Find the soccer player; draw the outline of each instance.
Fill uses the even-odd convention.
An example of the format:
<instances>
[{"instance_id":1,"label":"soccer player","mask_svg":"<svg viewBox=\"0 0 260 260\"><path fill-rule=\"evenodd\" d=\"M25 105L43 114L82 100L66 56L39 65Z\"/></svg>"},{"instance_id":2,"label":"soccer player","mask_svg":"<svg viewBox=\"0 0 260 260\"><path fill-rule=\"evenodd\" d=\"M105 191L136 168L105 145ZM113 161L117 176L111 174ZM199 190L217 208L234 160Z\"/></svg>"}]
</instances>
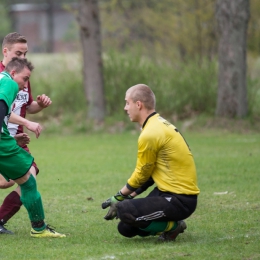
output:
<instances>
[{"instance_id":1,"label":"soccer player","mask_svg":"<svg viewBox=\"0 0 260 260\"><path fill-rule=\"evenodd\" d=\"M12 110L15 114L25 118L27 112L31 114L34 114L49 106L52 103L49 97L44 94L37 97L36 101L34 101L31 92L30 82L28 82L27 87L19 92L16 97L15 101L12 107ZM17 32L7 34L4 39L2 44L3 60L0 64L0 72L4 71L6 64L14 57L25 58L28 50L28 47L26 38ZM18 212L22 204L20 197L21 196L20 187L18 186L17 188L7 195L2 204L0 208L0 234L14 234L3 226L8 220ZM16 139L18 144L24 149L28 152L30 152L27 145L30 140L29 136L23 132L23 125L14 124L9 122L8 125L8 129L11 135ZM12 186L16 183L11 179L8 183L4 177L0 175L0 188L4 189ZM34 161L30 170L34 177L39 173L39 170L36 163Z\"/></svg>"},{"instance_id":2,"label":"soccer player","mask_svg":"<svg viewBox=\"0 0 260 260\"><path fill-rule=\"evenodd\" d=\"M197 203L197 197L200 192L197 183L196 169L193 157L188 145L176 127L160 116L155 110L155 95L149 87L143 84L138 84L128 89L125 96L126 103L124 109L132 122L137 122L141 127L141 132L138 141L138 146L137 161L135 169L125 185L118 193L102 203L102 208L110 207L105 219L110 220L116 217L120 219L118 226L118 230L120 234L126 237L160 235L158 240L165 241L173 241L181 233L183 233L187 226L183 219L187 218L195 211ZM155 182L156 186L147 197L143 198L131 199L140 194Z\"/></svg>"},{"instance_id":3,"label":"soccer player","mask_svg":"<svg viewBox=\"0 0 260 260\"><path fill-rule=\"evenodd\" d=\"M21 192L21 199L27 211L32 225L31 236L39 238L44 237L65 237L65 235L57 232L44 222L44 211L40 194L37 189L36 180L34 176L29 172L34 159L29 153L17 145L16 141L9 133L7 126L11 111L11 107L19 90L23 90L27 85L33 68L32 64L26 60L14 57L6 66L5 71L0 73L0 127L1 131L0 140L0 171L7 181L11 179L15 181L20 186ZM13 117L13 123L18 123ZM35 134L37 136L40 131L39 132Z\"/></svg>"}]
</instances>

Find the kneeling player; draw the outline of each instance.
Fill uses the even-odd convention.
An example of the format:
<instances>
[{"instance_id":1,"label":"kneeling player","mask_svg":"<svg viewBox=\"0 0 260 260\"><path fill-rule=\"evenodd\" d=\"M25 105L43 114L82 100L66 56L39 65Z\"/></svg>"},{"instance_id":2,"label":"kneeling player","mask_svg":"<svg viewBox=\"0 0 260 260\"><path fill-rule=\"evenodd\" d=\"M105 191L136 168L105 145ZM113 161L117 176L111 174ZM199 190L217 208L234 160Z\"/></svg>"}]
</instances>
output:
<instances>
[{"instance_id":1,"label":"kneeling player","mask_svg":"<svg viewBox=\"0 0 260 260\"><path fill-rule=\"evenodd\" d=\"M176 237L186 229L186 224L183 220L187 218L195 211L199 192L197 185L196 167L190 150L186 142L175 126L171 124L159 115L155 110L155 95L149 87L143 84L138 84L128 89L125 98L126 104L124 108L132 122L137 122L142 128L138 141L138 155L136 167L126 184L118 193L107 200L102 204L102 208L110 207L109 211L105 217L106 221L117 217L121 220L118 225L118 230L122 235L127 237L156 235L160 235L160 240L165 241L175 240ZM157 185L147 197L138 199L131 199L141 193L154 183Z\"/></svg>"}]
</instances>

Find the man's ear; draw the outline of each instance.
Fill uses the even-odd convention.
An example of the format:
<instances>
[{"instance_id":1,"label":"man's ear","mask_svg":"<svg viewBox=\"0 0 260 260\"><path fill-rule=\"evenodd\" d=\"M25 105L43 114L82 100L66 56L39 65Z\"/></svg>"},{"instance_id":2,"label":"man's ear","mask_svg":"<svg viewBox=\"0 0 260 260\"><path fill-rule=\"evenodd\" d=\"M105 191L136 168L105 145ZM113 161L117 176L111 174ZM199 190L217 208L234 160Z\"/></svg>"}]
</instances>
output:
<instances>
[{"instance_id":1,"label":"man's ear","mask_svg":"<svg viewBox=\"0 0 260 260\"><path fill-rule=\"evenodd\" d=\"M138 108L140 109L142 107L142 103L139 101L136 102Z\"/></svg>"},{"instance_id":2,"label":"man's ear","mask_svg":"<svg viewBox=\"0 0 260 260\"><path fill-rule=\"evenodd\" d=\"M6 57L8 49L7 47L4 47L2 51L3 56Z\"/></svg>"},{"instance_id":3,"label":"man's ear","mask_svg":"<svg viewBox=\"0 0 260 260\"><path fill-rule=\"evenodd\" d=\"M14 70L10 70L12 71L8 74L10 74L13 79L16 73L16 71Z\"/></svg>"}]
</instances>

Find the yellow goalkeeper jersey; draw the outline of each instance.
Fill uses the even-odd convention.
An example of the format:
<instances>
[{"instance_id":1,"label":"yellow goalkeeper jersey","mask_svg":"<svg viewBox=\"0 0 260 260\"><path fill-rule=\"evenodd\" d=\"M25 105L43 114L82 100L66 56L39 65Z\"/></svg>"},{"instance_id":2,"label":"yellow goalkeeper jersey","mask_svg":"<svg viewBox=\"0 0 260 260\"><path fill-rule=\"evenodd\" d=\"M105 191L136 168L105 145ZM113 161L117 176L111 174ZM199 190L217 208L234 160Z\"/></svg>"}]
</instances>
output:
<instances>
[{"instance_id":1,"label":"yellow goalkeeper jersey","mask_svg":"<svg viewBox=\"0 0 260 260\"><path fill-rule=\"evenodd\" d=\"M143 127L140 135L138 139L138 153L136 167L130 178L128 180L128 185L134 188L138 188L148 180L150 176L152 177L159 190L176 194L197 195L200 191L197 185L197 180L196 169L193 156L186 142L175 126L171 124L157 113L150 116Z\"/></svg>"}]
</instances>

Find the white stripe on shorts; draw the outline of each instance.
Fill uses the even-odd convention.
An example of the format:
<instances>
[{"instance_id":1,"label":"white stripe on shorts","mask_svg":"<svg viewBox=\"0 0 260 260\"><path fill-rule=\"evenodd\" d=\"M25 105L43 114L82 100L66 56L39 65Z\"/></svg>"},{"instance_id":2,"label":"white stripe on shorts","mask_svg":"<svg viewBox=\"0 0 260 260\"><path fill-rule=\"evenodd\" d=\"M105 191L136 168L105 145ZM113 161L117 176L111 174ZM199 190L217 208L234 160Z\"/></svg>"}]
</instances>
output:
<instances>
[{"instance_id":1,"label":"white stripe on shorts","mask_svg":"<svg viewBox=\"0 0 260 260\"><path fill-rule=\"evenodd\" d=\"M158 211L153 213L152 213L148 215L143 216L136 218L135 222L136 221L148 221L160 218L165 216L166 215L162 212L164 211Z\"/></svg>"}]
</instances>

